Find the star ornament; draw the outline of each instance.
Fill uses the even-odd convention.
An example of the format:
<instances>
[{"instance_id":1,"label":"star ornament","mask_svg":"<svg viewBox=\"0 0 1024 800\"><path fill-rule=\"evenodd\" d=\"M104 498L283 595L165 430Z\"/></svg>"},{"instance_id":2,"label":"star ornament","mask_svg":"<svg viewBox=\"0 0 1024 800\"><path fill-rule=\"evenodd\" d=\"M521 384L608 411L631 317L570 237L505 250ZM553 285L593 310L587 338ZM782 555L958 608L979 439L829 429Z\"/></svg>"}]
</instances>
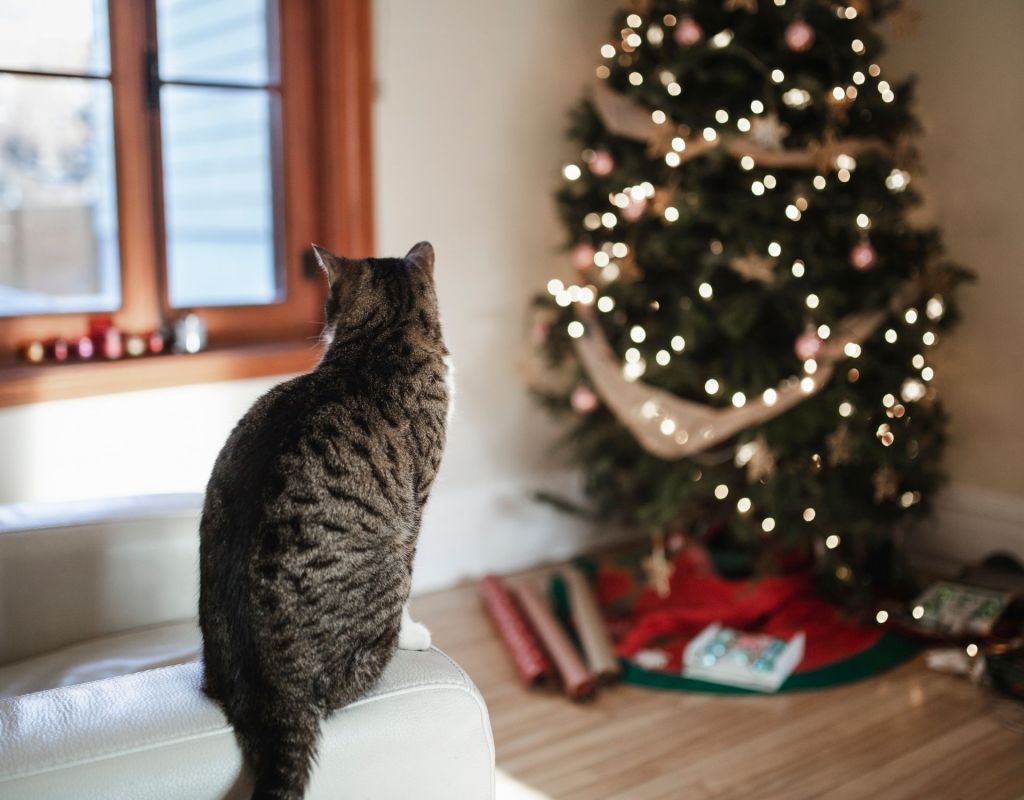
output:
<instances>
[{"instance_id":1,"label":"star ornament","mask_svg":"<svg viewBox=\"0 0 1024 800\"><path fill-rule=\"evenodd\" d=\"M877 504L893 499L897 496L899 488L899 476L893 468L886 464L875 472L872 479L874 491L874 502Z\"/></svg>"},{"instance_id":2,"label":"star ornament","mask_svg":"<svg viewBox=\"0 0 1024 800\"><path fill-rule=\"evenodd\" d=\"M740 446L736 452L734 462L737 467L746 467L747 480L752 483L767 479L774 475L776 467L776 459L775 455L763 434L758 434L757 438Z\"/></svg>"},{"instance_id":3,"label":"star ornament","mask_svg":"<svg viewBox=\"0 0 1024 800\"><path fill-rule=\"evenodd\" d=\"M772 282L775 276L776 259L753 251L748 250L747 255L730 259L729 266L746 281L758 280L767 283Z\"/></svg>"},{"instance_id":4,"label":"star ornament","mask_svg":"<svg viewBox=\"0 0 1024 800\"><path fill-rule=\"evenodd\" d=\"M828 450L829 462L830 466L837 466L848 463L852 460L853 438L847 424L843 423L833 432L826 437L826 442Z\"/></svg>"},{"instance_id":5,"label":"star ornament","mask_svg":"<svg viewBox=\"0 0 1024 800\"><path fill-rule=\"evenodd\" d=\"M649 584L661 599L668 597L671 591L671 578L675 571L675 565L667 559L663 540L657 536L650 555L644 558L642 565L643 571L647 576Z\"/></svg>"},{"instance_id":6,"label":"star ornament","mask_svg":"<svg viewBox=\"0 0 1024 800\"><path fill-rule=\"evenodd\" d=\"M828 173L835 163L836 158L843 153L843 146L837 139L834 129L830 127L822 138L822 140L813 146L814 156L816 168L820 174L824 174Z\"/></svg>"},{"instance_id":7,"label":"star ornament","mask_svg":"<svg viewBox=\"0 0 1024 800\"><path fill-rule=\"evenodd\" d=\"M790 130L789 126L781 122L776 114L770 113L754 117L751 123L751 127L748 137L754 144L763 149L775 151L783 150L783 142Z\"/></svg>"}]
</instances>

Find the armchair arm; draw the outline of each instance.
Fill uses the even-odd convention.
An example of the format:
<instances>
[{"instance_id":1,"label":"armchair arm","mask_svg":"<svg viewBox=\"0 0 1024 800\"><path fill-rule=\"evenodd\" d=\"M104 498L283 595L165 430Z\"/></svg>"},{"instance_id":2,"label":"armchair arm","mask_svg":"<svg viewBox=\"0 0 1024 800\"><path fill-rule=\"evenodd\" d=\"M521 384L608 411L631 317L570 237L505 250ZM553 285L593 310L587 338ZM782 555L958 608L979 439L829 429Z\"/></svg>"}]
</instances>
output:
<instances>
[{"instance_id":1,"label":"armchair arm","mask_svg":"<svg viewBox=\"0 0 1024 800\"><path fill-rule=\"evenodd\" d=\"M195 662L132 675L0 700L0 798L31 797L38 800L72 797L82 800L177 800L248 798L252 787L231 729L217 707L200 691L201 665ZM434 800L485 800L493 797L494 753L486 706L468 676L444 654L435 649L424 652L398 652L374 691L325 720L319 758L307 796L308 800L334 800L341 797Z\"/></svg>"}]
</instances>

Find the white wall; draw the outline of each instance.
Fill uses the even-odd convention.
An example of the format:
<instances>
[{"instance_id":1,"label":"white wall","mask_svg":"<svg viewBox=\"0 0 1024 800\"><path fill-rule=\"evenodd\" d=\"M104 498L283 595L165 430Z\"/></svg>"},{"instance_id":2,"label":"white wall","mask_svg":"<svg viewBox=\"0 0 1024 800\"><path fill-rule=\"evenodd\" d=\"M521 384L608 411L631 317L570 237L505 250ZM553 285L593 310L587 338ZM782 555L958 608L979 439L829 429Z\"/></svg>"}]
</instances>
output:
<instances>
[{"instance_id":1,"label":"white wall","mask_svg":"<svg viewBox=\"0 0 1024 800\"><path fill-rule=\"evenodd\" d=\"M279 379L257 379L143 391L21 406L0 411L0 503L23 501L43 502L150 493L202 491L217 453L234 424L257 397Z\"/></svg>"},{"instance_id":2,"label":"white wall","mask_svg":"<svg viewBox=\"0 0 1024 800\"><path fill-rule=\"evenodd\" d=\"M547 448L555 433L525 395L519 364L528 297L556 270L560 237L550 197L562 162L571 152L563 136L567 110L589 78L613 4L610 0L378 1L375 6L378 94L375 124L378 249L383 255L401 255L418 239L431 239L438 253L437 277L446 335L457 365L458 397L449 446L425 521L417 574L417 588L433 588L487 569L510 569L571 554L590 534L588 528L535 503L529 493L538 486L574 488L564 472L550 469ZM131 393L0 410L0 503L23 500L50 501L150 492L202 491L214 458L234 422L276 378Z\"/></svg>"},{"instance_id":3,"label":"white wall","mask_svg":"<svg viewBox=\"0 0 1024 800\"><path fill-rule=\"evenodd\" d=\"M1024 4L1018 0L987 0L966 5L958 0L931 0L917 4L924 13L916 36L893 40L884 67L894 75L918 74L919 110L926 129L920 145L925 174L914 177L929 200L924 215L942 227L950 256L978 272L978 283L962 291L964 321L939 349L936 360L937 385L953 418L946 464L952 485L942 500L937 525L925 531L925 544L948 555L973 559L996 547L1012 549L1024 558L1024 416L1020 399L1024 394L1024 268L1024 159L1020 155L1024 116L1024 52L1018 42L1024 27Z\"/></svg>"},{"instance_id":4,"label":"white wall","mask_svg":"<svg viewBox=\"0 0 1024 800\"><path fill-rule=\"evenodd\" d=\"M378 250L399 255L420 238L431 239L437 251L437 280L446 335L458 369L458 418L446 456L446 480L462 482L489 481L513 474L526 475L545 465L547 429L524 392L519 358L524 337L528 299L559 269L558 250L563 234L554 215L551 197L562 161L573 153L564 137L569 106L580 96L596 63L613 2L588 0L480 0L434 0L418 3L401 0L377 0L375 21L379 82L375 124Z\"/></svg>"}]
</instances>

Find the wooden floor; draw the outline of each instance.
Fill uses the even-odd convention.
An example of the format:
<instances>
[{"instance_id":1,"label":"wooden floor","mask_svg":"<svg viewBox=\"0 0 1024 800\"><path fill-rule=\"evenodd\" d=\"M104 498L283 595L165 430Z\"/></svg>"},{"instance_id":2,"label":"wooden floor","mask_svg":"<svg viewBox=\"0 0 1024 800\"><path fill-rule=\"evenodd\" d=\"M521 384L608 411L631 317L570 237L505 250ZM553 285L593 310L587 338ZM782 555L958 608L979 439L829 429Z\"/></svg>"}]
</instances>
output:
<instances>
[{"instance_id":1,"label":"wooden floor","mask_svg":"<svg viewBox=\"0 0 1024 800\"><path fill-rule=\"evenodd\" d=\"M462 587L413 599L413 616L431 626L435 643L459 662L480 687L489 707L497 750L498 800L619 800L731 798L782 798L993 800L1024 798L1024 736L999 724L993 698L964 680L927 671L919 659L874 680L830 690L765 697L705 696L627 686L609 688L590 704L574 705L555 693L522 689L472 587Z\"/></svg>"}]
</instances>

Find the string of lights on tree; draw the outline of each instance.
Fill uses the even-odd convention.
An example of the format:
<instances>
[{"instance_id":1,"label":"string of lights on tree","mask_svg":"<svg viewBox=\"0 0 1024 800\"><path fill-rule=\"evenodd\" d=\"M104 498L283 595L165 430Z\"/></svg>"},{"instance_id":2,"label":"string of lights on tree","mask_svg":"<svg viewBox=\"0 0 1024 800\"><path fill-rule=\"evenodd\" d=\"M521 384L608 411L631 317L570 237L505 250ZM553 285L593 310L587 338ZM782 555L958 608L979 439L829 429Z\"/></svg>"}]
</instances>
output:
<instances>
[{"instance_id":1,"label":"string of lights on tree","mask_svg":"<svg viewBox=\"0 0 1024 800\"><path fill-rule=\"evenodd\" d=\"M939 484L945 416L935 391L931 352L956 316L953 291L969 272L943 260L939 232L907 220L920 198L911 186L917 158L910 139L919 127L912 111L912 83L883 78L879 21L905 13L895 0L838 4L821 0L654 0L634 3L616 17L614 39L602 45L593 88L573 113L570 136L580 145L579 158L563 166L557 204L568 233L569 271L550 280L537 302L536 344L545 364L533 385L539 399L569 421L566 441L597 511L650 529L660 558L695 535L764 560L812 557L846 588L865 588L873 579L864 568L906 523L927 513L929 496Z\"/></svg>"}]
</instances>

